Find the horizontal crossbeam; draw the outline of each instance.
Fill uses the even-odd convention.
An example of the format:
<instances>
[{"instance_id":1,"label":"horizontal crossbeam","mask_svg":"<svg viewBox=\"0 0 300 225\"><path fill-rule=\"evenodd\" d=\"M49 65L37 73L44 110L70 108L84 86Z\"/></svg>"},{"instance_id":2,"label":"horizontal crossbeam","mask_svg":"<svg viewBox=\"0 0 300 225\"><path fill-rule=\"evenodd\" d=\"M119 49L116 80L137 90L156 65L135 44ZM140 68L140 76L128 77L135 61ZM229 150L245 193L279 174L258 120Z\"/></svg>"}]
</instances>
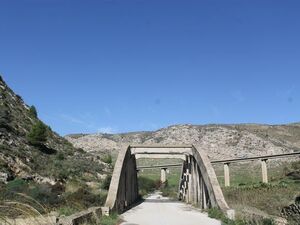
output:
<instances>
[{"instance_id":1,"label":"horizontal crossbeam","mask_svg":"<svg viewBox=\"0 0 300 225\"><path fill-rule=\"evenodd\" d=\"M138 166L137 168L138 170L142 169L146 169L159 168L163 168L178 167L182 167L182 164L166 164L164 165L158 165L142 166Z\"/></svg>"}]
</instances>

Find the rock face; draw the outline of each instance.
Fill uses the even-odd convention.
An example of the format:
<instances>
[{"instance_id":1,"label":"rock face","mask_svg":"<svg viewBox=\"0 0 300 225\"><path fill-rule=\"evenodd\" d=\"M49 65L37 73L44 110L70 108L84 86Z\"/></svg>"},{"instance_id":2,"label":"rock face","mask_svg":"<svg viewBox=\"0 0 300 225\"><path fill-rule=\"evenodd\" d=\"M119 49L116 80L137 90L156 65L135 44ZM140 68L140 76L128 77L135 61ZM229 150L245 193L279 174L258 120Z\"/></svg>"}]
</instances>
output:
<instances>
[{"instance_id":1,"label":"rock face","mask_svg":"<svg viewBox=\"0 0 300 225\"><path fill-rule=\"evenodd\" d=\"M291 204L288 206L282 208L281 212L281 216L285 218L289 218L291 220L295 222L295 224L300 224L300 196L298 196L297 198L296 196L295 202Z\"/></svg>"},{"instance_id":2,"label":"rock face","mask_svg":"<svg viewBox=\"0 0 300 225\"><path fill-rule=\"evenodd\" d=\"M75 148L67 141L54 132L47 125L47 139L42 146L34 146L27 141L27 136L34 124L40 121L35 113L32 113L29 106L25 104L20 96L15 94L6 84L0 75L0 182L4 183L16 177L33 180L39 183L43 183L47 182L53 184L55 180L68 177L71 173L76 174L81 164L83 168L89 169L85 166L90 166L96 163L92 156ZM103 169L103 164L98 167Z\"/></svg>"},{"instance_id":3,"label":"rock face","mask_svg":"<svg viewBox=\"0 0 300 225\"><path fill-rule=\"evenodd\" d=\"M211 159L223 159L230 158L287 153L300 150L300 124L278 125L272 125L242 124L240 125L175 125L152 132L141 132L118 134L83 134L67 135L65 138L75 146L83 149L88 152L93 152L98 153L119 151L121 144L164 144L168 145L175 144L191 144L196 143L201 146L208 154Z\"/></svg>"}]
</instances>

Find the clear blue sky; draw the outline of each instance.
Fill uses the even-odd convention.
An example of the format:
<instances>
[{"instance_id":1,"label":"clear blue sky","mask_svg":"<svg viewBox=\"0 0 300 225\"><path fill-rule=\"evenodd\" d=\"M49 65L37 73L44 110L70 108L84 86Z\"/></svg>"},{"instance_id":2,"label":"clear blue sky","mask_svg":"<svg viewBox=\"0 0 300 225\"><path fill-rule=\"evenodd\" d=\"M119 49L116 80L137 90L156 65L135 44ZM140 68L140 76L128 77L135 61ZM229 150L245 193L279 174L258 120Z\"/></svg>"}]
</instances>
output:
<instances>
[{"instance_id":1,"label":"clear blue sky","mask_svg":"<svg viewBox=\"0 0 300 225\"><path fill-rule=\"evenodd\" d=\"M36 106L41 119L62 135L70 133L121 132L140 130L153 130L173 124L242 123L250 122L275 124L300 121L300 0L278 0L267 1L243 0L178 1L172 0L118 0L95 1L61 0L0 0L0 73L15 92L23 97L27 104Z\"/></svg>"}]
</instances>

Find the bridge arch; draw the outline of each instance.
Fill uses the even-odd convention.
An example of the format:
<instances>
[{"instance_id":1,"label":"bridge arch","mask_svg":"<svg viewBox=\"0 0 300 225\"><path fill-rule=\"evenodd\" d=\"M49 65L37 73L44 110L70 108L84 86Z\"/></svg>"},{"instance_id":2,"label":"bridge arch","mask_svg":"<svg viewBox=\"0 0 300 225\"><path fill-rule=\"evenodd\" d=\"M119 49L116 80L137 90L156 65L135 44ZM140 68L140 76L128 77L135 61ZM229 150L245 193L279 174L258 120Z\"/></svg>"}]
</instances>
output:
<instances>
[{"instance_id":1,"label":"bridge arch","mask_svg":"<svg viewBox=\"0 0 300 225\"><path fill-rule=\"evenodd\" d=\"M186 202L197 206L203 209L214 207L218 208L224 212L229 218L234 218L234 211L228 207L219 184L214 170L207 155L199 146L191 145L172 146L154 145L131 145L127 146L124 146L119 153L114 169L105 206L114 211L121 213L130 208L139 198L138 189L138 184L136 158L140 158L144 155L149 158L152 155L156 157L159 155L172 156L184 159L181 172L181 178L179 188L179 193L180 199Z\"/></svg>"}]
</instances>

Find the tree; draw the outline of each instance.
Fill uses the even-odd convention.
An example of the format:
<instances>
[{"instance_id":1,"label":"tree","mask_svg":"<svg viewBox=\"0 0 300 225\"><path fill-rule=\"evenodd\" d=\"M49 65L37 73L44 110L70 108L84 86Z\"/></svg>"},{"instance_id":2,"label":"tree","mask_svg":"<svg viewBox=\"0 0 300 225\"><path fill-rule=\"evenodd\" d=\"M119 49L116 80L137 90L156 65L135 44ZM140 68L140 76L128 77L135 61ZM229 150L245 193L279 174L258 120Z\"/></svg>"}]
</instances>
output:
<instances>
[{"instance_id":1,"label":"tree","mask_svg":"<svg viewBox=\"0 0 300 225\"><path fill-rule=\"evenodd\" d=\"M43 123L40 121L37 122L37 123L33 125L28 135L27 134L27 139L30 144L39 146L44 144L46 142L47 138L47 126Z\"/></svg>"},{"instance_id":2,"label":"tree","mask_svg":"<svg viewBox=\"0 0 300 225\"><path fill-rule=\"evenodd\" d=\"M32 117L37 118L37 111L34 105L32 105L29 110L30 117L31 115Z\"/></svg>"},{"instance_id":3,"label":"tree","mask_svg":"<svg viewBox=\"0 0 300 225\"><path fill-rule=\"evenodd\" d=\"M9 128L9 124L11 121L11 119L9 111L2 106L0 106L0 129L3 128L7 129Z\"/></svg>"}]
</instances>

